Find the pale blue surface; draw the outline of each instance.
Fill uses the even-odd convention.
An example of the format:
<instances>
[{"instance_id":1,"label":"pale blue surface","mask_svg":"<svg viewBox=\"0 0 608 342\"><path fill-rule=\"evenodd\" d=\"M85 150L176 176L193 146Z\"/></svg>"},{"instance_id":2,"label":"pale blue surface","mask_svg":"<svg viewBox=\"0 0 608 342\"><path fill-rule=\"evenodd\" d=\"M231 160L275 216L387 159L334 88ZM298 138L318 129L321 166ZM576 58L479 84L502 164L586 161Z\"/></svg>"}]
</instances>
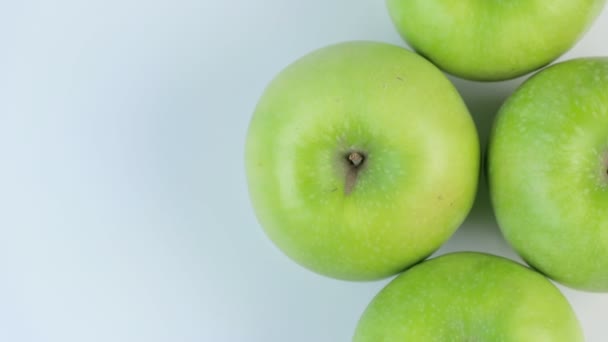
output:
<instances>
[{"instance_id":1,"label":"pale blue surface","mask_svg":"<svg viewBox=\"0 0 608 342\"><path fill-rule=\"evenodd\" d=\"M250 114L265 85L278 71L298 57L321 46L345 40L363 39L402 44L381 1L287 1L103 0L1 1L0 5L0 341L20 342L293 341L348 341L365 306L386 282L350 283L320 277L292 263L267 240L255 220L248 201L243 166L243 144ZM484 188L469 221L441 251L478 250L514 257L496 230ZM521 80L495 84L480 84L457 80L457 84L474 113L484 141L497 106ZM579 315L590 342L607 340L608 296L565 291ZM567 57L608 54L608 9L589 33Z\"/></svg>"}]
</instances>

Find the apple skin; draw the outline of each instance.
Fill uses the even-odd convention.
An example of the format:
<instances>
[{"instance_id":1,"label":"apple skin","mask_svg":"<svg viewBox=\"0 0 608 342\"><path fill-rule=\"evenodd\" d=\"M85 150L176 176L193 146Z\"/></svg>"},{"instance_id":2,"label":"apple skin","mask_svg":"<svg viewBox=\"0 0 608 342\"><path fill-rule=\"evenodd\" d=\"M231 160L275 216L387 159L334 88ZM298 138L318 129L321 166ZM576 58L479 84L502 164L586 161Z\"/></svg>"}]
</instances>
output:
<instances>
[{"instance_id":1,"label":"apple skin","mask_svg":"<svg viewBox=\"0 0 608 342\"><path fill-rule=\"evenodd\" d=\"M548 64L571 48L585 32L600 12L606 0L538 0L516 1L491 0L387 0L388 9L394 23L402 37L418 52L449 73L463 78L482 81L498 81L517 77L528 73Z\"/></svg>"},{"instance_id":2,"label":"apple skin","mask_svg":"<svg viewBox=\"0 0 608 342\"><path fill-rule=\"evenodd\" d=\"M413 267L399 276L385 287L371 302L359 321L353 342L402 341L442 342L447 341L489 341L512 342L530 341L575 342L584 340L581 327L572 309L566 299L554 285L540 274L511 260L487 254L470 252L458 252L431 259Z\"/></svg>"},{"instance_id":3,"label":"apple skin","mask_svg":"<svg viewBox=\"0 0 608 342\"><path fill-rule=\"evenodd\" d=\"M505 103L499 112L491 136L488 155L488 172L491 196L497 220L505 238L530 265L559 282L577 289L608 292L608 58L583 58L557 64L538 73L522 85Z\"/></svg>"},{"instance_id":4,"label":"apple skin","mask_svg":"<svg viewBox=\"0 0 608 342\"><path fill-rule=\"evenodd\" d=\"M425 258L442 245L464 220L472 205L476 191L479 169L479 144L476 129L463 101L449 80L432 64L414 53L389 44L369 42L347 42L323 48L307 55L283 70L270 84L259 101L250 123L246 143L245 163L250 196L257 218L272 241L286 254L300 264L323 275L346 280L372 280L390 276ZM346 184L350 169L346 157L353 150L366 155L350 193Z\"/></svg>"}]
</instances>

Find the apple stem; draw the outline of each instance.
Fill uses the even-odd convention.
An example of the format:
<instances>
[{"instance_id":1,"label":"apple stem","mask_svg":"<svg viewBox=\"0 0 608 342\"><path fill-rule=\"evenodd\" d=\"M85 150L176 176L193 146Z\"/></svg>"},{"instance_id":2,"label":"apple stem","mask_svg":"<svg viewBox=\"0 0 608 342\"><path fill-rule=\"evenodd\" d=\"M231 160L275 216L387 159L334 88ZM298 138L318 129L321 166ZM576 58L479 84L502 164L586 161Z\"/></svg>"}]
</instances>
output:
<instances>
[{"instance_id":1,"label":"apple stem","mask_svg":"<svg viewBox=\"0 0 608 342\"><path fill-rule=\"evenodd\" d=\"M345 182L345 186L344 191L345 195L349 195L354 189L356 183L359 170L363 163L365 159L364 155L362 153L355 151L352 152L347 155L348 165Z\"/></svg>"},{"instance_id":2,"label":"apple stem","mask_svg":"<svg viewBox=\"0 0 608 342\"><path fill-rule=\"evenodd\" d=\"M348 159L352 164L353 166L358 167L362 162L364 158L363 157L359 152L352 152L348 155Z\"/></svg>"}]
</instances>

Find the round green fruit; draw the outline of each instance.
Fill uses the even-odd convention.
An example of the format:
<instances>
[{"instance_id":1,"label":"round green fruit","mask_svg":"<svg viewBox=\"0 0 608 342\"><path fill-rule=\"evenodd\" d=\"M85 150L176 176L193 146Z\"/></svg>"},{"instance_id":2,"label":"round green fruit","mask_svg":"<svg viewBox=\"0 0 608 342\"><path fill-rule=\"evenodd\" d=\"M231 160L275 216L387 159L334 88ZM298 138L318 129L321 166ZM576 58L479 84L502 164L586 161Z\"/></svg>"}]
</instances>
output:
<instances>
[{"instance_id":1,"label":"round green fruit","mask_svg":"<svg viewBox=\"0 0 608 342\"><path fill-rule=\"evenodd\" d=\"M523 84L505 103L498 114L490 141L488 165L491 196L497 220L505 237L518 253L531 265L557 281L578 289L597 291L608 291L608 58L584 58L557 64L542 71Z\"/></svg>"},{"instance_id":2,"label":"round green fruit","mask_svg":"<svg viewBox=\"0 0 608 342\"><path fill-rule=\"evenodd\" d=\"M436 67L416 54L392 45L369 42L350 42L327 47L311 53L286 68L270 83L260 100L250 123L246 144L246 170L251 200L259 221L272 241L286 254L301 265L324 275L347 280L370 280L390 276L423 259L441 246L464 220L473 203L478 179L479 159L479 144L474 124L461 98L453 86Z\"/></svg>"},{"instance_id":3,"label":"round green fruit","mask_svg":"<svg viewBox=\"0 0 608 342\"><path fill-rule=\"evenodd\" d=\"M582 35L600 12L605 0L459 0L386 0L393 21L403 38L416 50L444 70L457 76L469 79L487 81L505 80L526 74L551 62L571 48Z\"/></svg>"},{"instance_id":4,"label":"round green fruit","mask_svg":"<svg viewBox=\"0 0 608 342\"><path fill-rule=\"evenodd\" d=\"M361 318L355 333L354 342L388 342L415 341L434 342L457 341L490 341L513 342L532 341L575 342L584 340L580 325L569 303L554 285L541 275L524 266L504 258L486 254L467 252L460 252L435 258L415 266L392 281L371 302Z\"/></svg>"}]
</instances>

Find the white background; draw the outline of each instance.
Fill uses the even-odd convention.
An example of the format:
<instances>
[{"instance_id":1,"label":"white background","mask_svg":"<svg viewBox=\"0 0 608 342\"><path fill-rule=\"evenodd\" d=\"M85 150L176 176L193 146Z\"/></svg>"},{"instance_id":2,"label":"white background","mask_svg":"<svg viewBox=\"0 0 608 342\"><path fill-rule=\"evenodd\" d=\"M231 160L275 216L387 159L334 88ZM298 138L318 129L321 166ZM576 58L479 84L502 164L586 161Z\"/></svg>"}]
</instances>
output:
<instances>
[{"instance_id":1,"label":"white background","mask_svg":"<svg viewBox=\"0 0 608 342\"><path fill-rule=\"evenodd\" d=\"M265 85L285 66L310 51L329 44L349 40L374 40L404 45L394 29L382 1L322 0L238 0L226 1L176 0L1 0L0 5L0 341L122 342L191 341L348 341L365 306L388 281L352 283L321 277L294 264L269 243L255 219L247 197L243 160L244 141L249 118ZM438 253L473 249L516 258L500 235L489 206L487 191L483 179L477 202L465 224ZM496 109L522 80L485 84L453 79L474 115L484 146ZM577 312L589 341L607 341L608 294L590 294L562 288ZM589 33L562 59L588 55L608 55L608 12L606 8Z\"/></svg>"}]
</instances>

